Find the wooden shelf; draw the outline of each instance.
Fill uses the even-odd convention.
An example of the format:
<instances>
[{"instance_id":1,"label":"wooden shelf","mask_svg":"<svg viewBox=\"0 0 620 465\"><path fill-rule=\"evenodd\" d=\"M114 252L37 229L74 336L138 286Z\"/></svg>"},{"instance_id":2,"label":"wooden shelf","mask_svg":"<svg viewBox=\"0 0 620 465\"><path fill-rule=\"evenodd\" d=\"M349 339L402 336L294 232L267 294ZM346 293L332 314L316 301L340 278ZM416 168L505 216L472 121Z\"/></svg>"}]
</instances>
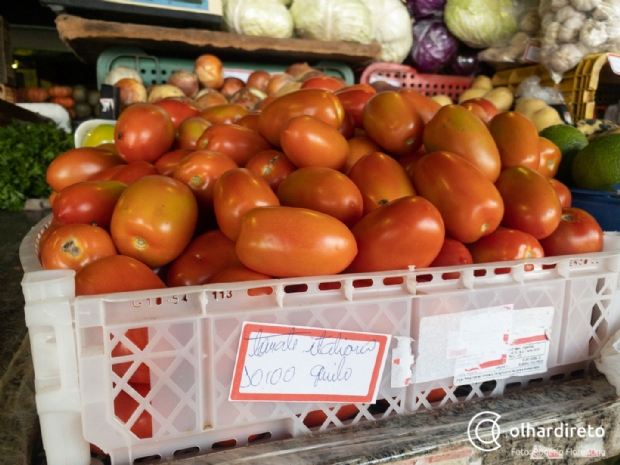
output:
<instances>
[{"instance_id":1,"label":"wooden shelf","mask_svg":"<svg viewBox=\"0 0 620 465\"><path fill-rule=\"evenodd\" d=\"M113 46L129 46L138 47L151 55L184 58L194 58L204 53L212 53L226 60L279 63L312 62L322 60L332 60L342 62L352 66L363 66L381 59L381 44L371 44L367 45L347 42L319 41L293 38L289 39L281 39L241 35L225 32L197 29L183 29L95 20L63 14L56 17L56 25L60 38L75 55L86 63L95 63L99 55L106 49Z\"/></svg>"}]
</instances>

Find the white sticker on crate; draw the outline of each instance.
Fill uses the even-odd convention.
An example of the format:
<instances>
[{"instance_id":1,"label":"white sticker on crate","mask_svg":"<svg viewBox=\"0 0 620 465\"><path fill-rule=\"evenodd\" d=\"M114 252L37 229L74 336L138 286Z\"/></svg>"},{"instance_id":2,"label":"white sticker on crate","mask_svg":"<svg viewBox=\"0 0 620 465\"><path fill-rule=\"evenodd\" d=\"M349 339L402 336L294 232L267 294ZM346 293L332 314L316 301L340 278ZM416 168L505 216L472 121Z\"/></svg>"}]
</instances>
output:
<instances>
[{"instance_id":1,"label":"white sticker on crate","mask_svg":"<svg viewBox=\"0 0 620 465\"><path fill-rule=\"evenodd\" d=\"M427 317L421 319L415 381L419 383L454 376L454 383L458 385L545 372L550 343L549 338L554 309L550 306L513 310L511 304L460 313Z\"/></svg>"},{"instance_id":2,"label":"white sticker on crate","mask_svg":"<svg viewBox=\"0 0 620 465\"><path fill-rule=\"evenodd\" d=\"M230 394L231 401L332 402L336 403L375 402L391 337L390 335L306 327L244 322L240 340Z\"/></svg>"}]
</instances>

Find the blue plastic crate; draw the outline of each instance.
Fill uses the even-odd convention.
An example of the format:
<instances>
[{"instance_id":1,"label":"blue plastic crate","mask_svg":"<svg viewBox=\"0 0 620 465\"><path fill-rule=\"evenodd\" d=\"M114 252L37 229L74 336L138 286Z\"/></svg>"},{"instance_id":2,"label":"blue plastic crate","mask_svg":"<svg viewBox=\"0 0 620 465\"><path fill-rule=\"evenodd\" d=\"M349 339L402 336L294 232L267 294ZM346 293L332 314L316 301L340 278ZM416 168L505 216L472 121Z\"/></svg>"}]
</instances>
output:
<instances>
[{"instance_id":1,"label":"blue plastic crate","mask_svg":"<svg viewBox=\"0 0 620 465\"><path fill-rule=\"evenodd\" d=\"M620 231L620 194L611 192L573 188L571 188L572 201L571 206L583 209L589 213L597 220L604 231Z\"/></svg>"}]
</instances>

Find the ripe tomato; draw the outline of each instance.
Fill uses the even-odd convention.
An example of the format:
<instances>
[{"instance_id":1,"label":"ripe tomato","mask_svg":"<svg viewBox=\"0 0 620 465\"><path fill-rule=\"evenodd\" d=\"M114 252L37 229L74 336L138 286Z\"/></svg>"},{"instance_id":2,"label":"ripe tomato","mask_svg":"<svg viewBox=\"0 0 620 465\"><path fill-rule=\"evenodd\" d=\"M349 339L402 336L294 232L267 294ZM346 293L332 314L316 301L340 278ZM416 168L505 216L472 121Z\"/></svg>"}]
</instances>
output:
<instances>
[{"instance_id":1,"label":"ripe tomato","mask_svg":"<svg viewBox=\"0 0 620 465\"><path fill-rule=\"evenodd\" d=\"M484 98L471 98L461 103L471 102L483 108L483 109L487 115L487 121L491 119L498 114L499 114L499 110L497 109L496 105L489 100Z\"/></svg>"},{"instance_id":2,"label":"ripe tomato","mask_svg":"<svg viewBox=\"0 0 620 465\"><path fill-rule=\"evenodd\" d=\"M55 230L59 228L63 224L57 218L53 217L47 228L40 235L38 245L38 249L37 253L40 259L41 250L44 243Z\"/></svg>"},{"instance_id":3,"label":"ripe tomato","mask_svg":"<svg viewBox=\"0 0 620 465\"><path fill-rule=\"evenodd\" d=\"M371 152L380 152L382 148L367 136L356 136L347 140L349 148L349 154L344 166L341 171L348 175L353 165L363 156Z\"/></svg>"},{"instance_id":4,"label":"ripe tomato","mask_svg":"<svg viewBox=\"0 0 620 465\"><path fill-rule=\"evenodd\" d=\"M486 124L490 121L488 115L482 107L476 103L471 101L465 101L459 104L459 105L466 109L472 113L479 118Z\"/></svg>"},{"instance_id":5,"label":"ripe tomato","mask_svg":"<svg viewBox=\"0 0 620 465\"><path fill-rule=\"evenodd\" d=\"M224 270L215 275L211 281L211 284L216 283L226 283L273 279L269 276L252 270L242 265L237 265ZM268 295L272 293L273 291L271 287L263 287L261 288L252 288L248 289L247 293L249 296Z\"/></svg>"},{"instance_id":6,"label":"ripe tomato","mask_svg":"<svg viewBox=\"0 0 620 465\"><path fill-rule=\"evenodd\" d=\"M287 158L285 154L279 151L270 149L255 154L247 163L245 167L251 171L263 177L275 192L282 181L296 169L292 162Z\"/></svg>"},{"instance_id":7,"label":"ripe tomato","mask_svg":"<svg viewBox=\"0 0 620 465\"><path fill-rule=\"evenodd\" d=\"M427 200L419 196L408 196L393 201L369 213L356 223L351 230L355 237L358 247L358 254L346 271L351 272L365 272L406 269L410 266L421 268L429 266L438 254L442 246L445 235L445 228L439 211Z\"/></svg>"},{"instance_id":8,"label":"ripe tomato","mask_svg":"<svg viewBox=\"0 0 620 465\"><path fill-rule=\"evenodd\" d=\"M381 152L372 152L363 156L354 164L349 173L349 177L355 184L362 194L364 215L396 199L416 195L414 185L402 166L395 159Z\"/></svg>"},{"instance_id":9,"label":"ripe tomato","mask_svg":"<svg viewBox=\"0 0 620 465\"><path fill-rule=\"evenodd\" d=\"M548 139L539 136L540 161L538 167L535 169L546 177L553 178L557 172L562 158L562 154L558 146Z\"/></svg>"},{"instance_id":10,"label":"ripe tomato","mask_svg":"<svg viewBox=\"0 0 620 465\"><path fill-rule=\"evenodd\" d=\"M223 153L229 156L240 167L244 167L251 157L257 153L271 148L268 142L256 132L235 124L225 123L220 123L212 125L206 129L197 141L196 146L196 150L210 150Z\"/></svg>"},{"instance_id":11,"label":"ripe tomato","mask_svg":"<svg viewBox=\"0 0 620 465\"><path fill-rule=\"evenodd\" d=\"M275 206L280 205L278 198L267 182L260 176L245 168L234 168L222 174L215 184L213 194L213 205L218 226L224 235L235 242L238 238L241 226L241 219L245 213L254 208L264 206Z\"/></svg>"},{"instance_id":12,"label":"ripe tomato","mask_svg":"<svg viewBox=\"0 0 620 465\"><path fill-rule=\"evenodd\" d=\"M167 272L166 281L169 287L200 285L209 283L216 274L225 269L241 264L236 254L234 241L230 240L219 230L211 230L196 237L191 241L181 255L172 262Z\"/></svg>"},{"instance_id":13,"label":"ripe tomato","mask_svg":"<svg viewBox=\"0 0 620 465\"><path fill-rule=\"evenodd\" d=\"M87 181L107 181L112 180L112 177L122 170L128 165L122 162L122 164L110 167L102 171L96 173L89 177Z\"/></svg>"},{"instance_id":14,"label":"ripe tomato","mask_svg":"<svg viewBox=\"0 0 620 465\"><path fill-rule=\"evenodd\" d=\"M196 198L201 208L209 210L213 205L213 195L215 183L220 176L227 171L238 167L236 163L229 157L223 153L206 150L200 150L192 153L179 162L173 173L173 178L188 186Z\"/></svg>"},{"instance_id":15,"label":"ripe tomato","mask_svg":"<svg viewBox=\"0 0 620 465\"><path fill-rule=\"evenodd\" d=\"M118 199L127 185L118 181L86 181L71 185L59 192L52 208L54 217L64 224L78 223L93 224L107 230L109 228L111 216Z\"/></svg>"},{"instance_id":16,"label":"ripe tomato","mask_svg":"<svg viewBox=\"0 0 620 465\"><path fill-rule=\"evenodd\" d=\"M89 147L83 147L69 150L61 154L52 161L48 167L46 174L46 181L54 192L58 192L70 185L79 182L85 181L94 175L111 167L125 163L118 155L105 149Z\"/></svg>"},{"instance_id":17,"label":"ripe tomato","mask_svg":"<svg viewBox=\"0 0 620 465\"><path fill-rule=\"evenodd\" d=\"M356 128L362 128L363 126L362 116L364 107L369 99L376 94L376 90L372 86L362 84L360 85L356 85L344 87L336 91L335 94L339 100L345 112L350 115L353 119L354 124Z\"/></svg>"},{"instance_id":18,"label":"ripe tomato","mask_svg":"<svg viewBox=\"0 0 620 465\"><path fill-rule=\"evenodd\" d=\"M398 92L408 99L414 106L425 124L434 116L441 107L441 105L430 98L412 89L403 89Z\"/></svg>"},{"instance_id":19,"label":"ripe tomato","mask_svg":"<svg viewBox=\"0 0 620 465\"><path fill-rule=\"evenodd\" d=\"M461 242L455 239L448 237L446 237L438 255L429 266L430 267L461 266L462 265L473 264L473 259L471 254L467 247ZM454 272L449 272L442 275L443 279L458 279L460 276L460 272L456 271Z\"/></svg>"},{"instance_id":20,"label":"ripe tomato","mask_svg":"<svg viewBox=\"0 0 620 465\"><path fill-rule=\"evenodd\" d=\"M247 114L239 119L236 123L238 125L249 129L253 131L258 132L258 118L259 112L254 111Z\"/></svg>"},{"instance_id":21,"label":"ripe tomato","mask_svg":"<svg viewBox=\"0 0 620 465\"><path fill-rule=\"evenodd\" d=\"M102 258L87 265L77 272L75 278L76 296L87 295L92 295L112 293L165 288L166 286L153 270L141 262L125 255L114 255Z\"/></svg>"},{"instance_id":22,"label":"ripe tomato","mask_svg":"<svg viewBox=\"0 0 620 465\"><path fill-rule=\"evenodd\" d=\"M121 390L114 399L114 412L116 417L124 424L128 423L134 413L139 408L139 403L124 390ZM152 415L144 409L137 417L130 430L135 436L141 439L152 437ZM136 383L131 386L143 396L144 398L150 390L150 384L145 385Z\"/></svg>"},{"instance_id":23,"label":"ripe tomato","mask_svg":"<svg viewBox=\"0 0 620 465\"><path fill-rule=\"evenodd\" d=\"M329 124L313 116L304 115L290 118L283 126L280 135L280 143L283 151L291 162L297 167L314 166L319 166L331 168L337 170L344 166L349 152L348 144L344 136L335 128Z\"/></svg>"},{"instance_id":24,"label":"ripe tomato","mask_svg":"<svg viewBox=\"0 0 620 465\"><path fill-rule=\"evenodd\" d=\"M398 161L404 169L411 180L412 178L414 169L416 164L419 159L423 157L427 153L422 149L414 154L399 158Z\"/></svg>"},{"instance_id":25,"label":"ripe tomato","mask_svg":"<svg viewBox=\"0 0 620 465\"><path fill-rule=\"evenodd\" d=\"M333 169L324 167L303 167L292 173L279 184L277 195L282 205L312 209L335 217L349 227L353 226L363 215L363 201L361 192L352 180L342 173Z\"/></svg>"},{"instance_id":26,"label":"ripe tomato","mask_svg":"<svg viewBox=\"0 0 620 465\"><path fill-rule=\"evenodd\" d=\"M417 192L431 202L441 213L448 235L462 242L467 243L473 242L485 235L489 234L499 226L504 213L503 201L499 191L478 168L459 156L448 152L433 152L425 155L417 161L412 174L413 183Z\"/></svg>"},{"instance_id":27,"label":"ripe tomato","mask_svg":"<svg viewBox=\"0 0 620 465\"><path fill-rule=\"evenodd\" d=\"M468 245L468 249L470 250L474 263L485 263L499 261L506 261L539 258L544 257L544 251L538 240L531 235L523 231L506 228L498 228L497 230L473 243Z\"/></svg>"},{"instance_id":28,"label":"ripe tomato","mask_svg":"<svg viewBox=\"0 0 620 465\"><path fill-rule=\"evenodd\" d=\"M338 130L347 140L354 136L356 128L353 120L352 116L345 111L343 122Z\"/></svg>"},{"instance_id":29,"label":"ripe tomato","mask_svg":"<svg viewBox=\"0 0 620 465\"><path fill-rule=\"evenodd\" d=\"M436 114L425 126L423 136L424 146L427 152L446 151L459 155L480 169L491 182L495 182L501 169L501 160L497 146L491 134L485 124L477 117L466 109L458 105L447 105L440 108Z\"/></svg>"},{"instance_id":30,"label":"ripe tomato","mask_svg":"<svg viewBox=\"0 0 620 465\"><path fill-rule=\"evenodd\" d=\"M129 185L120 196L113 213L110 228L112 238L120 253L137 259L154 268L168 264L181 253L192 238L198 217L198 207L194 196L189 188L179 181L166 176L156 175L142 178Z\"/></svg>"},{"instance_id":31,"label":"ripe tomato","mask_svg":"<svg viewBox=\"0 0 620 465\"><path fill-rule=\"evenodd\" d=\"M69 269L78 271L88 264L105 257L118 254L109 233L100 227L87 224L76 223L61 226L51 233L41 248L40 256L42 267L47 270L56 269Z\"/></svg>"},{"instance_id":32,"label":"ripe tomato","mask_svg":"<svg viewBox=\"0 0 620 465\"><path fill-rule=\"evenodd\" d=\"M183 121L176 130L175 135L175 147L183 149L195 149L197 141L205 130L212 124L203 118L197 116L195 117L191 117Z\"/></svg>"},{"instance_id":33,"label":"ripe tomato","mask_svg":"<svg viewBox=\"0 0 620 465\"><path fill-rule=\"evenodd\" d=\"M334 91L338 90L344 87L343 82L331 76L316 76L305 80L302 84L301 89L310 88L314 88L327 90Z\"/></svg>"},{"instance_id":34,"label":"ripe tomato","mask_svg":"<svg viewBox=\"0 0 620 465\"><path fill-rule=\"evenodd\" d=\"M546 256L573 255L585 253L590 253L601 252L603 249L603 232L601 227L595 218L587 212L581 209L572 207L562 208L562 215L560 223L556 229L548 236L540 241Z\"/></svg>"},{"instance_id":35,"label":"ripe tomato","mask_svg":"<svg viewBox=\"0 0 620 465\"><path fill-rule=\"evenodd\" d=\"M166 111L162 108L153 104L145 103L136 103L131 105L120 114L114 130L115 146L120 157L127 163L139 161L155 162L159 157L170 150L175 139L175 129L172 120Z\"/></svg>"},{"instance_id":36,"label":"ripe tomato","mask_svg":"<svg viewBox=\"0 0 620 465\"><path fill-rule=\"evenodd\" d=\"M156 161L154 165L158 171L159 174L167 176L172 176L174 170L180 161L195 150L191 149L177 149L172 151L165 154Z\"/></svg>"},{"instance_id":37,"label":"ripe tomato","mask_svg":"<svg viewBox=\"0 0 620 465\"><path fill-rule=\"evenodd\" d=\"M249 109L241 105L237 104L228 103L225 104L210 106L199 113L199 117L203 118L212 124L223 123L235 123L242 117L249 113Z\"/></svg>"},{"instance_id":38,"label":"ripe tomato","mask_svg":"<svg viewBox=\"0 0 620 465\"><path fill-rule=\"evenodd\" d=\"M507 228L516 229L529 233L537 239L541 239L551 234L561 221L561 206L559 198L554 188L545 177L536 171L522 166L518 166L502 170L495 184L504 202L504 215L501 225Z\"/></svg>"},{"instance_id":39,"label":"ripe tomato","mask_svg":"<svg viewBox=\"0 0 620 465\"><path fill-rule=\"evenodd\" d=\"M308 209L282 206L256 208L246 213L242 219L241 229L236 245L237 254L241 262L250 269L273 277L292 277L336 274L342 271L351 263L357 252L356 240L350 230L340 221L328 215Z\"/></svg>"},{"instance_id":40,"label":"ripe tomato","mask_svg":"<svg viewBox=\"0 0 620 465\"><path fill-rule=\"evenodd\" d=\"M113 174L110 178L110 180L121 182L128 185L143 177L151 175L158 175L160 174L157 168L151 163L144 161L139 162L135 162L124 165Z\"/></svg>"},{"instance_id":41,"label":"ripe tomato","mask_svg":"<svg viewBox=\"0 0 620 465\"><path fill-rule=\"evenodd\" d=\"M518 166L523 166L534 170L538 169L540 162L540 152L538 132L533 122L527 117L520 113L512 111L507 111L498 114L489 121L488 126L490 132L498 148L500 155L502 169Z\"/></svg>"},{"instance_id":42,"label":"ripe tomato","mask_svg":"<svg viewBox=\"0 0 620 465\"><path fill-rule=\"evenodd\" d=\"M330 90L312 89L300 89L278 97L263 107L259 115L258 128L259 133L274 147L280 147L280 132L288 120L297 116L308 115L320 119L337 130L341 127L344 117L344 110L338 98Z\"/></svg>"},{"instance_id":43,"label":"ripe tomato","mask_svg":"<svg viewBox=\"0 0 620 465\"><path fill-rule=\"evenodd\" d=\"M562 208L570 207L572 203L572 194L569 188L565 184L558 180L554 178L548 178L548 180L554 188L559 198Z\"/></svg>"},{"instance_id":44,"label":"ripe tomato","mask_svg":"<svg viewBox=\"0 0 620 465\"><path fill-rule=\"evenodd\" d=\"M146 347L149 341L148 327L133 328L126 331L125 335L136 347L140 352ZM150 384L150 368L142 362L129 377L129 382L133 383ZM136 352L131 348L127 347L124 343L118 342L111 351L111 355L113 358L132 355ZM118 377L123 377L130 368L132 368L133 362L112 363L112 370Z\"/></svg>"},{"instance_id":45,"label":"ripe tomato","mask_svg":"<svg viewBox=\"0 0 620 465\"><path fill-rule=\"evenodd\" d=\"M401 93L392 91L378 93L370 98L364 107L362 117L363 127L369 137L386 151L398 156L402 156L414 153L421 147L424 124L421 116L411 101Z\"/></svg>"},{"instance_id":46,"label":"ripe tomato","mask_svg":"<svg viewBox=\"0 0 620 465\"><path fill-rule=\"evenodd\" d=\"M182 101L175 98L165 98L167 99L160 100L154 103L156 105L164 109L171 118L175 131L185 119L196 116L198 115L200 111L196 105L192 104L190 105L186 100Z\"/></svg>"}]
</instances>

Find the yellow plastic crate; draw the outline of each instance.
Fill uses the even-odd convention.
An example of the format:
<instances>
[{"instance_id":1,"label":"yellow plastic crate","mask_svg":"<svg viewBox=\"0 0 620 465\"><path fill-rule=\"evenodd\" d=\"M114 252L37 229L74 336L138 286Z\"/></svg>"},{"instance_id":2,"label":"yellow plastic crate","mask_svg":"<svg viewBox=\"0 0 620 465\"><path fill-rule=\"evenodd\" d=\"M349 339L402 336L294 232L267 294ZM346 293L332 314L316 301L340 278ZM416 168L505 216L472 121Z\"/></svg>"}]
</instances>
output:
<instances>
[{"instance_id":1,"label":"yellow plastic crate","mask_svg":"<svg viewBox=\"0 0 620 465\"><path fill-rule=\"evenodd\" d=\"M560 83L556 84L542 65L536 65L500 71L493 76L492 80L494 87L506 86L514 92L520 83L525 79L531 76L540 76L541 85L547 87L554 87L562 92L567 106L574 121L586 118L603 118L605 108L609 105L620 102L620 76L613 72L608 61L607 53L589 55L574 69L566 73Z\"/></svg>"}]
</instances>

